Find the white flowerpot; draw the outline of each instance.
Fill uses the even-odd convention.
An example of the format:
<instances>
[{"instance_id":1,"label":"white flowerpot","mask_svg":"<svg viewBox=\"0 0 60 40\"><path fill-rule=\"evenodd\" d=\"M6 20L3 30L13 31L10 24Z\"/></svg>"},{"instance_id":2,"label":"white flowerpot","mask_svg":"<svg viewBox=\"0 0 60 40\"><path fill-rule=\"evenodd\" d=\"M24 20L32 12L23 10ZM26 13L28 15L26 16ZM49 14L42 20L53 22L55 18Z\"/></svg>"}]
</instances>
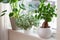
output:
<instances>
[{"instance_id":1,"label":"white flowerpot","mask_svg":"<svg viewBox=\"0 0 60 40\"><path fill-rule=\"evenodd\" d=\"M50 28L39 28L38 31L38 35L42 38L46 38L44 39L51 37L52 34Z\"/></svg>"}]
</instances>

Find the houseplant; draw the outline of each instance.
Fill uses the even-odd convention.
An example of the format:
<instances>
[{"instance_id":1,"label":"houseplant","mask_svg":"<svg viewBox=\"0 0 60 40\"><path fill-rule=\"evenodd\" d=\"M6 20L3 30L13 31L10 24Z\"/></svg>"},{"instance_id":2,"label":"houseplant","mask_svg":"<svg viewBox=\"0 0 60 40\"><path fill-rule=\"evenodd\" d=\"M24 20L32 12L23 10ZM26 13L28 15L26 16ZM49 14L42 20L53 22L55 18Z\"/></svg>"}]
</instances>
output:
<instances>
[{"instance_id":1,"label":"houseplant","mask_svg":"<svg viewBox=\"0 0 60 40\"><path fill-rule=\"evenodd\" d=\"M38 31L40 36L43 38L47 38L51 36L50 25L49 27L48 22L51 22L53 17L55 16L56 18L57 14L55 12L55 6L51 6L51 4L49 3L45 4L45 0L39 0L40 2L39 6L37 10L35 10L35 13L39 14L34 16L38 19L43 19L44 21L42 25L39 29L39 31Z\"/></svg>"},{"instance_id":2,"label":"houseplant","mask_svg":"<svg viewBox=\"0 0 60 40\"><path fill-rule=\"evenodd\" d=\"M37 27L39 23L39 21L32 15L28 13L29 14L24 14L20 15L20 17L16 19L16 25L20 28L26 31L28 31L33 27L31 26L36 26Z\"/></svg>"},{"instance_id":3,"label":"houseplant","mask_svg":"<svg viewBox=\"0 0 60 40\"><path fill-rule=\"evenodd\" d=\"M18 3L18 0L10 0L9 2L12 10L11 11L9 14L10 19L13 31L14 30L16 30L17 29L15 21L17 17L18 19L19 17L21 11L22 10L20 9L25 10L23 2L20 6Z\"/></svg>"}]
</instances>

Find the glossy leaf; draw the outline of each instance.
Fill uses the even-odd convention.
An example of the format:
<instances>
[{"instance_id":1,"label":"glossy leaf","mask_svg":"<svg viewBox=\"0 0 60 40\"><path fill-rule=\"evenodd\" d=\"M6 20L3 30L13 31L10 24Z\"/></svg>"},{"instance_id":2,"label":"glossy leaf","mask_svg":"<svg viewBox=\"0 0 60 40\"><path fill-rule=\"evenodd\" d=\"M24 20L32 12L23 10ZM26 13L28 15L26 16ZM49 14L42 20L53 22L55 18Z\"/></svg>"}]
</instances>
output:
<instances>
[{"instance_id":1,"label":"glossy leaf","mask_svg":"<svg viewBox=\"0 0 60 40\"><path fill-rule=\"evenodd\" d=\"M14 14L12 11L9 15L9 17L12 17Z\"/></svg>"}]
</instances>

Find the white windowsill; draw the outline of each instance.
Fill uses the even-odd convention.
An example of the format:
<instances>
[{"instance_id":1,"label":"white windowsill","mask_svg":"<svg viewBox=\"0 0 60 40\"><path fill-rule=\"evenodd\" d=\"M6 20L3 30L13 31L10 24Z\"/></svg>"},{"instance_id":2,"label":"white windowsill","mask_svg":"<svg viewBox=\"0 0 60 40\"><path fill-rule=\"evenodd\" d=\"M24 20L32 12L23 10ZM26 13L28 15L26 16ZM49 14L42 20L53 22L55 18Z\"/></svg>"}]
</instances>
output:
<instances>
[{"instance_id":1,"label":"white windowsill","mask_svg":"<svg viewBox=\"0 0 60 40\"><path fill-rule=\"evenodd\" d=\"M23 37L25 36L25 37L27 37L27 39L30 38L30 40L37 39L37 40L57 40L55 38L50 38L50 39L43 39L43 38L40 38L38 34L35 34L35 33L29 33L29 34L26 34L20 31L17 31L17 30L9 30L9 34L10 36L9 37L10 37L10 40L11 38L15 40L15 38L14 37L15 37L15 35L18 35L19 36L20 34L23 34L21 36L23 36ZM16 39L19 37L16 37ZM25 35L23 36L23 35ZM22 39L24 39L22 38ZM16 33L16 34L15 34ZM15 35L14 35L15 34ZM19 35L18 34L19 34ZM13 35L14 35L14 36ZM13 36L13 37L12 36ZM30 37L31 37L31 38ZM32 38L33 38L33 39ZM26 40L26 39L25 40Z\"/></svg>"}]
</instances>

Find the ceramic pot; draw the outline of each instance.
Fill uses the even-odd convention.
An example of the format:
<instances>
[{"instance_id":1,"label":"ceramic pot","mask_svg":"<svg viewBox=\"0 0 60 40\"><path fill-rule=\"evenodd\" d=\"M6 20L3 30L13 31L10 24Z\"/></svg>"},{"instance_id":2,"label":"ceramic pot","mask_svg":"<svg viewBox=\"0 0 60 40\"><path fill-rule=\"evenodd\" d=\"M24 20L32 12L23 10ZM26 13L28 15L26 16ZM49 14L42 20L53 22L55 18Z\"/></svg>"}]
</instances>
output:
<instances>
[{"instance_id":1,"label":"ceramic pot","mask_svg":"<svg viewBox=\"0 0 60 40\"><path fill-rule=\"evenodd\" d=\"M12 17L11 16L10 20L12 28L12 30L16 30L17 28L15 21L16 20Z\"/></svg>"},{"instance_id":2,"label":"ceramic pot","mask_svg":"<svg viewBox=\"0 0 60 40\"><path fill-rule=\"evenodd\" d=\"M38 35L42 38L46 38L44 39L49 38L50 38L52 34L50 28L39 28L38 31Z\"/></svg>"}]
</instances>

